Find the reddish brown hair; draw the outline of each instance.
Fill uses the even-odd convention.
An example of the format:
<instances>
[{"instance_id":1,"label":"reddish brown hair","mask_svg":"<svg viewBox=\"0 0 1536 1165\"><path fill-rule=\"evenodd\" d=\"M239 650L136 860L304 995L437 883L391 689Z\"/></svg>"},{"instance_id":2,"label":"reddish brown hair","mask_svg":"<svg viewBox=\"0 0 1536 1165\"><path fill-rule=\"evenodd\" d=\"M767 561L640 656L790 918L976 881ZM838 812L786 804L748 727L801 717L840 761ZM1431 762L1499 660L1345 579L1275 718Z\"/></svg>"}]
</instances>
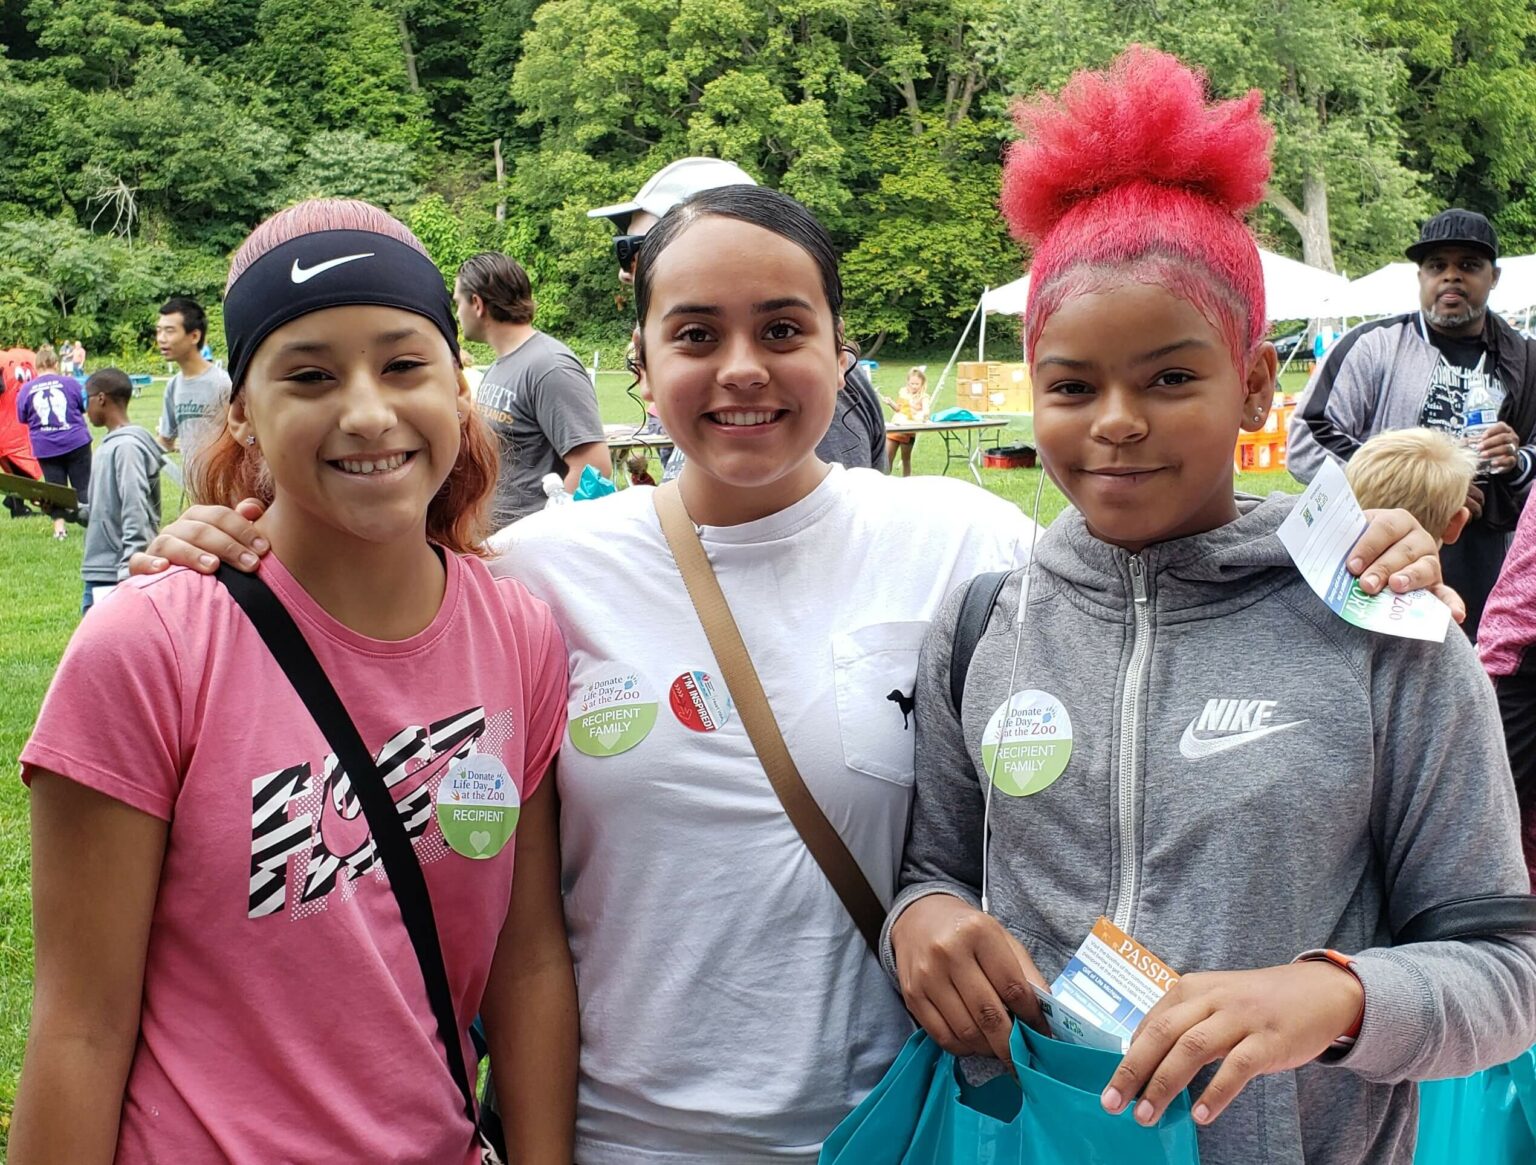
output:
<instances>
[{"instance_id":1,"label":"reddish brown hair","mask_svg":"<svg viewBox=\"0 0 1536 1165\"><path fill-rule=\"evenodd\" d=\"M453 468L427 509L426 532L428 539L450 551L484 556L490 504L499 471L499 452L493 435L475 410L470 409L460 430L461 443ZM405 225L378 208L359 200L309 200L279 212L260 224L237 251L232 261L226 292L254 261L283 243L310 233L332 230L365 230L395 239L427 255L426 249ZM253 497L270 506L275 488L259 450L238 443L226 427L187 467L194 494L201 502L233 506L242 498ZM461 392L467 385L461 370L457 374Z\"/></svg>"}]
</instances>

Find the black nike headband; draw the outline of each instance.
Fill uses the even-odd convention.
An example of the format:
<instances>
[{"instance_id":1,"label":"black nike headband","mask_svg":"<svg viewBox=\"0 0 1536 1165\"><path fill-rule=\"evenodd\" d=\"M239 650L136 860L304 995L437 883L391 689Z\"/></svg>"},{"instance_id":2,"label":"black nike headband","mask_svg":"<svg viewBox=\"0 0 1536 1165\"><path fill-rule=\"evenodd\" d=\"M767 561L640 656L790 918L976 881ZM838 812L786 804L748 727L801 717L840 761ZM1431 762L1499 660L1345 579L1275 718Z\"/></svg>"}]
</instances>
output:
<instances>
[{"instance_id":1,"label":"black nike headband","mask_svg":"<svg viewBox=\"0 0 1536 1165\"><path fill-rule=\"evenodd\" d=\"M437 266L417 249L388 236L365 230L328 230L307 234L280 244L253 262L238 278L224 299L224 324L229 347L229 371L234 392L239 392L250 361L264 339L280 326L313 312L339 306L374 305L400 308L429 318L445 339L457 365L459 348L452 302Z\"/></svg>"}]
</instances>

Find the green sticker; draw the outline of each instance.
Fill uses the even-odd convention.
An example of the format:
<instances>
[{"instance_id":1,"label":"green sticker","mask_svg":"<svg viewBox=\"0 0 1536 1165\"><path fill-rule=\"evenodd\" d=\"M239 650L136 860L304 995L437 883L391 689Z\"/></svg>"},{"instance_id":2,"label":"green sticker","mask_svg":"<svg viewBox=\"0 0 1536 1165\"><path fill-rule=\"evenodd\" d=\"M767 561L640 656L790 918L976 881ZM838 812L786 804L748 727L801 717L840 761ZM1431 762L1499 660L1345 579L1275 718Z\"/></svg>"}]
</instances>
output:
<instances>
[{"instance_id":1,"label":"green sticker","mask_svg":"<svg viewBox=\"0 0 1536 1165\"><path fill-rule=\"evenodd\" d=\"M517 789L504 764L497 757L476 752L454 763L439 784L436 799L437 819L444 838L455 852L472 859L490 859L501 851L515 832L520 812L520 799Z\"/></svg>"},{"instance_id":2,"label":"green sticker","mask_svg":"<svg viewBox=\"0 0 1536 1165\"><path fill-rule=\"evenodd\" d=\"M1010 796L1027 796L1042 791L1058 779L1066 769L1072 753L1072 723L1064 707L1054 696L1039 690L1025 690L1015 694L993 714L984 731L981 750L983 763L996 788Z\"/></svg>"},{"instance_id":3,"label":"green sticker","mask_svg":"<svg viewBox=\"0 0 1536 1165\"><path fill-rule=\"evenodd\" d=\"M586 685L570 709L568 729L572 744L580 753L595 757L614 756L633 748L648 736L657 721L657 706L637 673L629 672L602 679Z\"/></svg>"}]
</instances>

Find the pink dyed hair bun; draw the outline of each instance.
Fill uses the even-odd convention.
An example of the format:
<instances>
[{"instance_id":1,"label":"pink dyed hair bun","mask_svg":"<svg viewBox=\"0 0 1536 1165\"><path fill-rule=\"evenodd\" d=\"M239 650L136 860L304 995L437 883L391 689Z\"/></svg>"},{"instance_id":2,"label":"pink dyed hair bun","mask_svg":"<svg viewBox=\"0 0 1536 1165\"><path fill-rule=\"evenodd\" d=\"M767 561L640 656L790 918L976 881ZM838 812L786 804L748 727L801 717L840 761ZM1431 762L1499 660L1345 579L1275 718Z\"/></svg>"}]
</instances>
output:
<instances>
[{"instance_id":1,"label":"pink dyed hair bun","mask_svg":"<svg viewBox=\"0 0 1536 1165\"><path fill-rule=\"evenodd\" d=\"M1261 201L1271 169L1269 150L1274 133L1260 113L1262 95L1256 90L1237 100L1210 102L1204 75L1165 52L1132 45L1105 70L1077 72L1057 97L1045 93L1019 104L1014 115L1023 139L1009 147L1000 206L1016 237L1035 248L1025 337L1031 351L1042 324L1072 290L1068 276L1082 266L1099 271L1150 262L1151 277L1192 301L1225 332L1239 358L1262 338L1265 320L1262 274L1256 243L1241 217Z\"/></svg>"}]
</instances>

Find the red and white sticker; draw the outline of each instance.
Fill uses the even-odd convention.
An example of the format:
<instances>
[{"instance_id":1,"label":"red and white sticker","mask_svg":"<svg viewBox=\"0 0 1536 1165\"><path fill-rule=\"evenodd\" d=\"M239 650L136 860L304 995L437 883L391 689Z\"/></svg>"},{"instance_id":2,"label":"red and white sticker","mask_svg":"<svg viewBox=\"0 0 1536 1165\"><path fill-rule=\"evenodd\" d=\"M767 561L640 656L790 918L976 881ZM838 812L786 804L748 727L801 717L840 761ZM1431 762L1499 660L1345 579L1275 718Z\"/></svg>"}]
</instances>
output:
<instances>
[{"instance_id":1,"label":"red and white sticker","mask_svg":"<svg viewBox=\"0 0 1536 1165\"><path fill-rule=\"evenodd\" d=\"M733 710L730 698L722 682L703 670L691 670L677 677L670 686L669 701L674 715L685 727L698 732L710 732L718 730L728 722Z\"/></svg>"}]
</instances>

